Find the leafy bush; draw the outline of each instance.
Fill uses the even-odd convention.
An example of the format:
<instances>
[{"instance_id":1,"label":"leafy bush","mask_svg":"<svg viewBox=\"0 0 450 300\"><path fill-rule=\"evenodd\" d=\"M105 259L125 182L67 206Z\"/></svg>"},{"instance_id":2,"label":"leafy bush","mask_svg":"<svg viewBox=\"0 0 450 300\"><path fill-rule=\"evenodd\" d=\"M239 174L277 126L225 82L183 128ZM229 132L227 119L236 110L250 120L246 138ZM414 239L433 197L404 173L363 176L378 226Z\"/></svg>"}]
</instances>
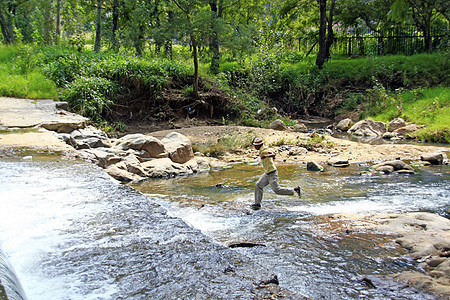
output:
<instances>
[{"instance_id":1,"label":"leafy bush","mask_svg":"<svg viewBox=\"0 0 450 300\"><path fill-rule=\"evenodd\" d=\"M111 105L119 90L117 84L105 78L79 76L72 82L68 84L61 94L60 99L68 102L69 106L76 112L95 121L100 121L105 109Z\"/></svg>"}]
</instances>

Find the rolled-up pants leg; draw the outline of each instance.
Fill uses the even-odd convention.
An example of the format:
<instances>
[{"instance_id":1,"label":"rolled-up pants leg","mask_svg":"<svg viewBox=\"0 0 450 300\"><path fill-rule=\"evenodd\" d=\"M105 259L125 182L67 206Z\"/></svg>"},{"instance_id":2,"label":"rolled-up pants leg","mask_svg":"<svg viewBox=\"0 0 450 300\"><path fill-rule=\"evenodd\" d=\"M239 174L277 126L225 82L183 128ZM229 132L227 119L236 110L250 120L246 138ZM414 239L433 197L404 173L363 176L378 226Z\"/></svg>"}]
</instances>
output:
<instances>
[{"instance_id":1,"label":"rolled-up pants leg","mask_svg":"<svg viewBox=\"0 0 450 300\"><path fill-rule=\"evenodd\" d=\"M256 204L260 204L262 200L263 196L263 191L264 187L268 185L269 183L268 175L267 174L263 174L258 181L255 186L255 202Z\"/></svg>"},{"instance_id":2,"label":"rolled-up pants leg","mask_svg":"<svg viewBox=\"0 0 450 300\"><path fill-rule=\"evenodd\" d=\"M295 192L293 188L284 188L280 187L279 182L278 173L276 170L275 172L268 174L266 174L270 184L273 190L276 194L283 195L291 195L291 196L295 194Z\"/></svg>"}]
</instances>

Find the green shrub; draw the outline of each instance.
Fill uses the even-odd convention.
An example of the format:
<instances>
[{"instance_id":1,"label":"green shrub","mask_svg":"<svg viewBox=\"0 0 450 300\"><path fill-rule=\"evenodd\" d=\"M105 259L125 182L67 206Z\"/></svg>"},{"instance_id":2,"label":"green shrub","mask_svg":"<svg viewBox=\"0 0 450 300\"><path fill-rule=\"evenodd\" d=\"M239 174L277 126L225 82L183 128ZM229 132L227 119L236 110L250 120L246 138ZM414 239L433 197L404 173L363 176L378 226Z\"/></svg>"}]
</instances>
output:
<instances>
[{"instance_id":1,"label":"green shrub","mask_svg":"<svg viewBox=\"0 0 450 300\"><path fill-rule=\"evenodd\" d=\"M72 82L68 84L61 94L60 99L68 102L69 106L76 112L95 121L100 121L105 110L111 105L119 90L117 84L105 78L79 76Z\"/></svg>"}]
</instances>

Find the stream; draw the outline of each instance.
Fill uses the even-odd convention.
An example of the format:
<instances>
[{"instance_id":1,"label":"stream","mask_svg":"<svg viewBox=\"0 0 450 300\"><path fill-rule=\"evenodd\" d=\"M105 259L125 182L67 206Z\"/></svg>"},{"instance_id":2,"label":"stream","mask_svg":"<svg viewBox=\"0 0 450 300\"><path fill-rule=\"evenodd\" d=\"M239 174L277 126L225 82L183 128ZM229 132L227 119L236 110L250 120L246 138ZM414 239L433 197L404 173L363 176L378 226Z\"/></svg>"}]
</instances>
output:
<instances>
[{"instance_id":1,"label":"stream","mask_svg":"<svg viewBox=\"0 0 450 300\"><path fill-rule=\"evenodd\" d=\"M418 173L411 176L360 174L367 166L353 166L343 169L329 168L323 173L308 172L304 165L278 165L281 186L302 186L302 198L276 195L267 186L260 211L248 209L253 200L253 188L261 173L261 165L237 164L230 169L191 176L160 180L151 180L131 185L123 185L110 178L102 169L84 162L62 161L57 158L34 156L32 160L14 159L0 159L0 246L11 266L10 274L18 276L21 286L4 288L15 290L7 293L13 299L250 299L255 297L255 283L276 274L282 287L292 292L316 299L437 299L431 295L411 289L398 287L393 282L372 280L378 288L369 285L361 278L418 269L417 264L408 258L407 251L395 243L390 235L359 232L346 234L330 230L327 214L344 212L366 214L418 211L434 212L447 217L450 200L450 166L415 167Z\"/></svg>"}]
</instances>

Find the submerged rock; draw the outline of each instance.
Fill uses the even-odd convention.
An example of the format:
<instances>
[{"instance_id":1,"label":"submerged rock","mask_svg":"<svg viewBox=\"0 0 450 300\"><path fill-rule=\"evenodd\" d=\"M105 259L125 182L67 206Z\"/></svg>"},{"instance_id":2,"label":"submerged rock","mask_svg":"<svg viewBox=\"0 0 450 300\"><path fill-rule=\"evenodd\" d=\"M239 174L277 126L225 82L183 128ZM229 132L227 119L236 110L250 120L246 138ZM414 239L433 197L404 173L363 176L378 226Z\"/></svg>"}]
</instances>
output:
<instances>
[{"instance_id":1,"label":"submerged rock","mask_svg":"<svg viewBox=\"0 0 450 300\"><path fill-rule=\"evenodd\" d=\"M385 174L390 173L396 172L401 173L414 174L414 170L411 166L400 160L395 160L391 161L387 161L379 164L377 164L371 167L377 171L385 173Z\"/></svg>"},{"instance_id":2,"label":"submerged rock","mask_svg":"<svg viewBox=\"0 0 450 300\"><path fill-rule=\"evenodd\" d=\"M315 162L307 162L307 170L309 171L322 172L324 171L324 167L319 164Z\"/></svg>"},{"instance_id":3,"label":"submerged rock","mask_svg":"<svg viewBox=\"0 0 450 300\"><path fill-rule=\"evenodd\" d=\"M334 157L329 159L327 163L327 164L332 166L335 167L347 167L351 164L349 164L349 159L345 157L343 157L337 156L339 157Z\"/></svg>"}]
</instances>

